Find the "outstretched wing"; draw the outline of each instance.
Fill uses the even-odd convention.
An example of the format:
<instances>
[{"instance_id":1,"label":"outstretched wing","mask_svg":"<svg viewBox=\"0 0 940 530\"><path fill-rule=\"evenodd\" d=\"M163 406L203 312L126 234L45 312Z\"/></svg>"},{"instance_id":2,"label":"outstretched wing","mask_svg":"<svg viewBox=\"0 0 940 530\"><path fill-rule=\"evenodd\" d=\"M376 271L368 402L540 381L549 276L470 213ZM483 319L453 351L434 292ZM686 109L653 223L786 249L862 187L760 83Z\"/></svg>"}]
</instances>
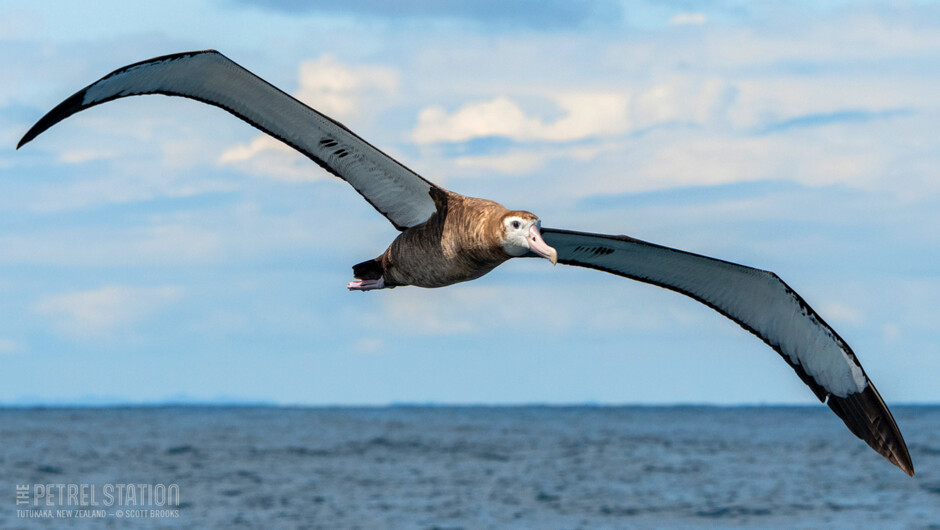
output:
<instances>
[{"instance_id":1,"label":"outstretched wing","mask_svg":"<svg viewBox=\"0 0 940 530\"><path fill-rule=\"evenodd\" d=\"M16 148L21 147L55 124L75 113L102 103L127 96L154 94L186 97L220 107L299 151L324 168L349 183L399 230L424 223L436 209L428 191L437 187L371 145L342 125L309 107L255 75L216 51L208 50L167 55L120 68L68 98L48 113L28 131Z\"/></svg>"},{"instance_id":2,"label":"outstretched wing","mask_svg":"<svg viewBox=\"0 0 940 530\"><path fill-rule=\"evenodd\" d=\"M909 475L913 475L913 466L903 438L890 412L850 348L797 293L773 273L645 242L624 236L603 235L544 228L541 232L544 240L558 251L558 261L565 264L593 268L662 287L684 294L716 310L763 340L784 358L821 401L825 402L845 423L852 432Z\"/></svg>"}]
</instances>

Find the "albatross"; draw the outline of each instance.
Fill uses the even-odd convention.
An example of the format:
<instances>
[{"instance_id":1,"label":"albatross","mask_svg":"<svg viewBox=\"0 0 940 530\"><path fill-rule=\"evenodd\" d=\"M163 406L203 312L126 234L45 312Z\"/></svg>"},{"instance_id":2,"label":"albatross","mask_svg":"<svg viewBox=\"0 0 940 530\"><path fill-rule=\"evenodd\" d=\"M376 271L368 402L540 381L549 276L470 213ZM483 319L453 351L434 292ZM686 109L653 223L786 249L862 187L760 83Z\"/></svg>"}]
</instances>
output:
<instances>
[{"instance_id":1,"label":"albatross","mask_svg":"<svg viewBox=\"0 0 940 530\"><path fill-rule=\"evenodd\" d=\"M163 56L119 68L71 96L43 116L20 140L17 150L63 119L96 105L128 96L156 94L189 98L222 108L260 130L284 142L351 186L401 232L381 255L355 265L348 290L367 291L407 286L434 288L479 278L513 257L539 257L560 264L590 268L672 290L711 307L764 341L784 359L821 402L825 402L855 435L910 476L914 474L911 458L894 418L849 345L797 293L772 272L662 246L621 235L608 235L542 227L540 218L528 211L510 210L493 201L460 195L426 180L355 134L342 124L313 109L212 49Z\"/></svg>"}]
</instances>

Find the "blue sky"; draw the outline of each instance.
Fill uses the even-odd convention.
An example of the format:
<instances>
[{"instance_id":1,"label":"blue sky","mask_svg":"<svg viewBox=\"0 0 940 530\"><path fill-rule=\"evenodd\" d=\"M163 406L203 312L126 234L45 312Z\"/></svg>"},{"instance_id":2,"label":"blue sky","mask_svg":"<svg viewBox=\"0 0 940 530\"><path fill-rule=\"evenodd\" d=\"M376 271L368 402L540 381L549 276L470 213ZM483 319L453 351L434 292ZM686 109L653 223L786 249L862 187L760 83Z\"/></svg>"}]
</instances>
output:
<instances>
[{"instance_id":1,"label":"blue sky","mask_svg":"<svg viewBox=\"0 0 940 530\"><path fill-rule=\"evenodd\" d=\"M18 152L13 147L31 124L64 98L119 66L172 52L214 48L354 130L427 178L460 193L489 198L539 214L545 226L620 234L776 271L850 343L887 402L940 402L940 229L940 5L930 2L484 2L457 6L424 1L323 3L220 1L198 2L0 3L0 234L0 403L193 400L252 400L291 404L480 403L810 403L815 398L773 350L715 312L674 293L595 272L517 259L478 281L437 290L406 288L362 294L345 291L352 265L381 253L397 232L347 185L222 111L178 98L140 97L109 103L66 120Z\"/></svg>"}]
</instances>

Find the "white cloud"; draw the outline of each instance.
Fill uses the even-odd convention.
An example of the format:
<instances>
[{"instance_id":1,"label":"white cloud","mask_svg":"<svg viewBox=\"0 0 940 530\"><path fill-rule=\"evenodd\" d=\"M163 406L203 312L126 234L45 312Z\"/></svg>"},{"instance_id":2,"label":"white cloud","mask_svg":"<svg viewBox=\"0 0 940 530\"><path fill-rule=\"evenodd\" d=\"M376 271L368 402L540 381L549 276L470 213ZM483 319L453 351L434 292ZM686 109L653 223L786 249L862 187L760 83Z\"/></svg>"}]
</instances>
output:
<instances>
[{"instance_id":1,"label":"white cloud","mask_svg":"<svg viewBox=\"0 0 940 530\"><path fill-rule=\"evenodd\" d=\"M498 54L495 45L459 56L462 65L493 55L479 86L466 79L437 89L457 95L445 106L422 107L410 137L417 143L462 142L494 135L524 143L506 151L466 153L454 148L437 163L439 173L457 177L481 175L483 171L516 174L544 171L552 178L556 161L568 157L550 144L572 140L594 148L578 167L579 174L558 195L624 192L761 180L786 180L814 186L838 184L858 189L890 189L895 193L938 189L928 168L937 161L936 126L940 110L940 80L930 69L913 67L940 50L940 37L929 24L916 23L912 11L889 14L862 9L849 9L799 22L784 18L749 26L710 24L702 13L681 13L672 24L706 23L699 31L685 33L667 30L589 50L575 39L566 41L571 51L561 54L553 42L500 40ZM555 102L558 116L543 115L526 105L541 98ZM559 56L565 60L538 60L526 46ZM584 94L584 102L565 102L560 94ZM596 94L614 95L611 105L603 104ZM514 61L499 61L508 54Z\"/></svg>"},{"instance_id":2,"label":"white cloud","mask_svg":"<svg viewBox=\"0 0 940 530\"><path fill-rule=\"evenodd\" d=\"M520 174L530 172L542 166L548 157L542 153L518 151L499 155L477 156L467 156L456 158L453 162L459 167L488 170L508 174Z\"/></svg>"},{"instance_id":3,"label":"white cloud","mask_svg":"<svg viewBox=\"0 0 940 530\"><path fill-rule=\"evenodd\" d=\"M881 135L867 133L842 125L833 126L797 135L766 135L756 136L722 133L702 134L700 130L686 128L657 130L638 138L631 138L609 145L589 164L584 165L578 179L565 189L557 192L578 197L648 191L691 186L710 186L740 182L773 181L790 181L813 187L838 184L857 189L889 189L894 193L907 192L903 187L898 189L896 177L890 170L892 163L892 153L880 147ZM885 125L873 123L870 129ZM890 128L903 127L903 122Z\"/></svg>"},{"instance_id":4,"label":"white cloud","mask_svg":"<svg viewBox=\"0 0 940 530\"><path fill-rule=\"evenodd\" d=\"M835 301L831 301L821 305L818 312L828 321L834 324L859 325L863 323L865 319L862 313L858 308L852 307L843 303Z\"/></svg>"},{"instance_id":5,"label":"white cloud","mask_svg":"<svg viewBox=\"0 0 940 530\"><path fill-rule=\"evenodd\" d=\"M489 101L464 105L452 115L448 115L445 109L438 107L425 108L418 114L418 124L411 137L418 143L430 143L444 141L464 141L478 137L497 136L524 139L529 137L542 125L539 121L528 117L513 101L501 97Z\"/></svg>"},{"instance_id":6,"label":"white cloud","mask_svg":"<svg viewBox=\"0 0 940 530\"><path fill-rule=\"evenodd\" d=\"M703 13L690 13L679 13L672 17L667 23L671 26L696 25L701 25L707 22L707 16Z\"/></svg>"},{"instance_id":7,"label":"white cloud","mask_svg":"<svg viewBox=\"0 0 940 530\"><path fill-rule=\"evenodd\" d=\"M905 55L937 52L940 42L935 26L923 23L914 16L893 16L885 12L878 14L859 9L856 13L846 12L840 16L800 18L766 26L760 32L753 28L728 28L715 32L702 50L713 59L735 66L761 64L778 65L785 61L800 60L811 62L850 61L859 60L870 61L891 57L897 58ZM872 72L871 78L880 76L878 72Z\"/></svg>"},{"instance_id":8,"label":"white cloud","mask_svg":"<svg viewBox=\"0 0 940 530\"><path fill-rule=\"evenodd\" d=\"M565 114L563 118L547 126L542 134L543 139L565 141L597 136L617 134L628 130L629 122L627 113L629 100L628 95L620 93L590 92L579 92L556 95L558 105Z\"/></svg>"},{"instance_id":9,"label":"white cloud","mask_svg":"<svg viewBox=\"0 0 940 530\"><path fill-rule=\"evenodd\" d=\"M140 287L121 285L112 285L93 290L72 292L42 297L32 305L33 312L52 319L60 329L69 334L83 337L104 335L138 321L151 315L180 298L183 289L176 286Z\"/></svg>"},{"instance_id":10,"label":"white cloud","mask_svg":"<svg viewBox=\"0 0 940 530\"><path fill-rule=\"evenodd\" d=\"M555 146L550 148L538 150L515 149L503 154L491 155L471 155L458 157L452 160L457 167L474 170L481 170L477 174L487 174L493 172L511 175L520 175L533 172L554 161L565 159L575 160L584 162L595 158L599 153L613 148L613 144L599 144L588 146Z\"/></svg>"},{"instance_id":11,"label":"white cloud","mask_svg":"<svg viewBox=\"0 0 940 530\"><path fill-rule=\"evenodd\" d=\"M512 100L506 97L498 97L488 101L466 104L450 115L442 107L428 107L419 112L417 125L412 133L413 140L418 143L456 142L491 136L504 137L520 141L540 140L549 141L567 141L602 135L616 134L627 130L627 110L628 98L623 94L608 92L574 92L557 94L552 97L563 115L560 119L547 123L539 118L529 116Z\"/></svg>"},{"instance_id":12,"label":"white cloud","mask_svg":"<svg viewBox=\"0 0 940 530\"><path fill-rule=\"evenodd\" d=\"M266 176L278 180L293 182L315 180L319 178L323 178L327 175L298 152L279 140L267 135L256 136L249 144L238 144L224 151L216 161L220 164L227 164L235 166L241 170L256 175Z\"/></svg>"},{"instance_id":13,"label":"white cloud","mask_svg":"<svg viewBox=\"0 0 940 530\"><path fill-rule=\"evenodd\" d=\"M99 160L110 158L113 158L116 154L111 151L87 149L81 150L71 150L63 151L58 157L61 162L67 164L79 164Z\"/></svg>"},{"instance_id":14,"label":"white cloud","mask_svg":"<svg viewBox=\"0 0 940 530\"><path fill-rule=\"evenodd\" d=\"M741 79L733 82L734 102L727 107L727 118L736 129L745 130L770 126L796 118L831 115L849 111L854 112L875 113L889 111L922 111L936 109L940 106L930 95L940 90L940 79L918 79L904 75L860 79L853 76L815 76L807 77L778 75L768 78Z\"/></svg>"},{"instance_id":15,"label":"white cloud","mask_svg":"<svg viewBox=\"0 0 940 530\"><path fill-rule=\"evenodd\" d=\"M299 89L294 95L300 100L334 119L344 119L360 115L369 108L375 107L374 100L384 100L395 94L399 85L398 73L390 68L375 66L351 66L340 63L332 55L326 55L318 59L303 62L299 69Z\"/></svg>"},{"instance_id":16,"label":"white cloud","mask_svg":"<svg viewBox=\"0 0 940 530\"><path fill-rule=\"evenodd\" d=\"M227 150L218 158L218 162L223 164L244 162L266 150L281 150L286 152L297 153L294 149L280 141L268 135L263 135L255 138L248 144L240 144Z\"/></svg>"},{"instance_id":17,"label":"white cloud","mask_svg":"<svg viewBox=\"0 0 940 530\"><path fill-rule=\"evenodd\" d=\"M559 145L547 141L514 146L506 152L455 155L444 160L439 173L460 176L477 176L469 170L516 174L555 170L553 162L564 159L578 162L578 179L561 179L554 192L558 197L646 191L689 186L705 186L753 181L791 181L814 187L837 184L857 189L883 189L899 195L938 189L928 177L930 164L938 160L931 132L936 129L937 111L922 108L918 101L929 101L921 88L905 88L902 80L881 81L872 95L865 86L842 87L849 82L825 78L755 80L734 82L719 78L688 75L639 89L629 99L628 134L601 136L572 145ZM450 115L449 138L457 138L460 113ZM911 184L899 186L899 177ZM519 139L536 135L518 133Z\"/></svg>"},{"instance_id":18,"label":"white cloud","mask_svg":"<svg viewBox=\"0 0 940 530\"><path fill-rule=\"evenodd\" d=\"M704 77L697 75L681 75L675 74L647 86L639 86L635 88L635 96L631 102L630 111L632 120L631 130L639 130L665 123L683 123L718 126L722 124L725 114L734 101L737 89L733 83L719 77Z\"/></svg>"}]
</instances>

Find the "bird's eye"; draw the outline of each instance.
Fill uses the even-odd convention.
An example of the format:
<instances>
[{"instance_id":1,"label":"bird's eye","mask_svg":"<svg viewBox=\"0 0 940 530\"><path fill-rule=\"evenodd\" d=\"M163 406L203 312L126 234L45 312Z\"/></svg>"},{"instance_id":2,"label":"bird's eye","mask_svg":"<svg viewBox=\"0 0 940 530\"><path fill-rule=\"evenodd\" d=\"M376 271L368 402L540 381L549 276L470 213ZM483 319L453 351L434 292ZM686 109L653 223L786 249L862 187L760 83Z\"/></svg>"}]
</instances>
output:
<instances>
[{"instance_id":1,"label":"bird's eye","mask_svg":"<svg viewBox=\"0 0 940 530\"><path fill-rule=\"evenodd\" d=\"M520 227L520 222L517 220L515 220L511 222L512 228L517 229Z\"/></svg>"}]
</instances>

